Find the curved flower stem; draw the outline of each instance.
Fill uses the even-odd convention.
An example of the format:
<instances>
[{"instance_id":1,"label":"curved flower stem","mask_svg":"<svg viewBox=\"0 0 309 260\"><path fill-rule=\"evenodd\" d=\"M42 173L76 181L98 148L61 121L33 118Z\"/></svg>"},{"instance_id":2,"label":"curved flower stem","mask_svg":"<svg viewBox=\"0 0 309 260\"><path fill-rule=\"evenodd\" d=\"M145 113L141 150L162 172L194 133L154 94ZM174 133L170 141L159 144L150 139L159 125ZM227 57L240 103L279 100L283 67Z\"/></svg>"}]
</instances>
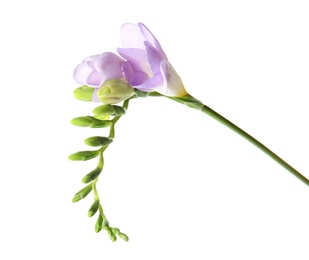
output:
<instances>
[{"instance_id":1,"label":"curved flower stem","mask_svg":"<svg viewBox=\"0 0 309 260\"><path fill-rule=\"evenodd\" d=\"M262 151L287 170L299 179L304 183L309 186L309 180L299 172L263 144L253 137L236 125L212 109L190 95L187 95L183 97L167 97L173 100L181 103L192 108L194 108L210 116L232 130L241 136L245 139L253 144ZM155 93L150 93L149 96L162 96L161 94Z\"/></svg>"}]
</instances>

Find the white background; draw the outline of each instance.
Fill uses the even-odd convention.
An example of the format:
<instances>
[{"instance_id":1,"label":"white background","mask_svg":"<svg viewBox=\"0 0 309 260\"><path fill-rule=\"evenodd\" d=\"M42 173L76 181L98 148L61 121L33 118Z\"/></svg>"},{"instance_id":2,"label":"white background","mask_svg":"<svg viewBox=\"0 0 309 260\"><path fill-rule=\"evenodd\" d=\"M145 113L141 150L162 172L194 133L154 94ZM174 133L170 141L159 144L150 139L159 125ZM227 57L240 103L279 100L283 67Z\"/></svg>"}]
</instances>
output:
<instances>
[{"instance_id":1,"label":"white background","mask_svg":"<svg viewBox=\"0 0 309 260\"><path fill-rule=\"evenodd\" d=\"M250 133L309 178L308 70L309 66L309 10L308 1L196 1L138 0L124 1L38 1L23 1L2 1L0 5L1 47L1 82L1 148L0 217L1 259L188 259L309 259L309 188L252 145L208 116L163 98L149 98L132 101L127 114L116 125L116 140L106 151L106 164L98 186L104 208L112 226L118 227L130 237L128 244L120 240L112 244L105 232L95 234L93 227L96 219L87 217L87 212L92 200L91 196L75 204L71 202L72 195L82 188L81 178L96 165L96 161L72 162L66 158L70 153L87 149L82 140L92 135L106 134L107 130L80 129L69 124L72 117L90 114L95 105L78 101L73 98L73 90L78 86L72 78L73 70L85 57L107 51L114 51L121 46L119 30L124 22L144 22L160 41L172 64L181 76L187 91Z\"/></svg>"}]
</instances>

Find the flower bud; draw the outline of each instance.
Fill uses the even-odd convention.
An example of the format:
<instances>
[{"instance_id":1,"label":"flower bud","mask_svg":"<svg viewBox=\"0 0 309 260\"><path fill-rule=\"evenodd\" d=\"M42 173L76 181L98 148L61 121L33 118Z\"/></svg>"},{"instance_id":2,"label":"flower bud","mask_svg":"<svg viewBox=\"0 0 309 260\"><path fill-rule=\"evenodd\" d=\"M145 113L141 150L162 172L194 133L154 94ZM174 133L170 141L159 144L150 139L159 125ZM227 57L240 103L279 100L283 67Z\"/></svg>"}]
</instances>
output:
<instances>
[{"instance_id":1,"label":"flower bud","mask_svg":"<svg viewBox=\"0 0 309 260\"><path fill-rule=\"evenodd\" d=\"M90 116L85 116L83 117L78 117L71 120L71 124L75 125L76 126L83 127L100 128L107 127L111 125L112 125L112 121L108 120L100 120Z\"/></svg>"},{"instance_id":2,"label":"flower bud","mask_svg":"<svg viewBox=\"0 0 309 260\"><path fill-rule=\"evenodd\" d=\"M109 120L101 120L95 119L90 126L92 128L102 128L110 126L114 123L113 122Z\"/></svg>"},{"instance_id":3,"label":"flower bud","mask_svg":"<svg viewBox=\"0 0 309 260\"><path fill-rule=\"evenodd\" d=\"M94 115L95 118L103 120L108 119L111 114L112 116L115 112L115 110L112 105L108 104L109 105L102 105L96 108L92 111Z\"/></svg>"},{"instance_id":4,"label":"flower bud","mask_svg":"<svg viewBox=\"0 0 309 260\"><path fill-rule=\"evenodd\" d=\"M126 109L125 108L121 106L113 105L113 107L115 111L114 115L117 116L121 116L125 114L126 113Z\"/></svg>"},{"instance_id":5,"label":"flower bud","mask_svg":"<svg viewBox=\"0 0 309 260\"><path fill-rule=\"evenodd\" d=\"M113 139L108 137L107 137L93 136L95 137L90 137L84 140L84 143L87 145L95 147L98 146L105 146L110 144L111 142L112 144Z\"/></svg>"},{"instance_id":6,"label":"flower bud","mask_svg":"<svg viewBox=\"0 0 309 260\"><path fill-rule=\"evenodd\" d=\"M114 242L118 239L117 238L116 236L110 228L107 228L107 231L109 236L113 243Z\"/></svg>"},{"instance_id":7,"label":"flower bud","mask_svg":"<svg viewBox=\"0 0 309 260\"><path fill-rule=\"evenodd\" d=\"M94 151L81 151L70 155L69 158L70 160L77 161L84 161L92 159L96 157L100 154L100 151L98 150Z\"/></svg>"},{"instance_id":8,"label":"flower bud","mask_svg":"<svg viewBox=\"0 0 309 260\"><path fill-rule=\"evenodd\" d=\"M128 236L123 233L120 233L117 235L125 241L128 242L129 239Z\"/></svg>"},{"instance_id":9,"label":"flower bud","mask_svg":"<svg viewBox=\"0 0 309 260\"><path fill-rule=\"evenodd\" d=\"M95 200L91 206L88 212L88 217L92 217L97 211L99 207L99 201L97 200Z\"/></svg>"},{"instance_id":10,"label":"flower bud","mask_svg":"<svg viewBox=\"0 0 309 260\"><path fill-rule=\"evenodd\" d=\"M95 179L100 174L102 170L101 168L97 168L95 169L83 177L82 182L84 183L88 183Z\"/></svg>"},{"instance_id":11,"label":"flower bud","mask_svg":"<svg viewBox=\"0 0 309 260\"><path fill-rule=\"evenodd\" d=\"M73 199L71 200L74 202L76 202L84 198L91 192L92 188L92 184L89 184L89 185L82 189L74 195Z\"/></svg>"},{"instance_id":12,"label":"flower bud","mask_svg":"<svg viewBox=\"0 0 309 260\"><path fill-rule=\"evenodd\" d=\"M135 93L134 89L131 87L127 81L120 79L112 79L104 82L97 92L98 97L101 102L107 104L115 104L127 99L134 95Z\"/></svg>"},{"instance_id":13,"label":"flower bud","mask_svg":"<svg viewBox=\"0 0 309 260\"><path fill-rule=\"evenodd\" d=\"M95 232L98 233L102 230L102 226L103 220L102 215L100 214L95 225Z\"/></svg>"},{"instance_id":14,"label":"flower bud","mask_svg":"<svg viewBox=\"0 0 309 260\"><path fill-rule=\"evenodd\" d=\"M120 231L118 228L114 228L112 227L109 229L111 229L113 233L117 235L118 233L119 235Z\"/></svg>"},{"instance_id":15,"label":"flower bud","mask_svg":"<svg viewBox=\"0 0 309 260\"><path fill-rule=\"evenodd\" d=\"M75 125L76 126L82 127L86 127L90 126L93 122L92 118L87 116L85 117L80 117L74 118L71 120L71 124Z\"/></svg>"},{"instance_id":16,"label":"flower bud","mask_svg":"<svg viewBox=\"0 0 309 260\"><path fill-rule=\"evenodd\" d=\"M94 90L94 88L86 86L82 86L74 90L74 97L82 101L92 101L92 97Z\"/></svg>"}]
</instances>

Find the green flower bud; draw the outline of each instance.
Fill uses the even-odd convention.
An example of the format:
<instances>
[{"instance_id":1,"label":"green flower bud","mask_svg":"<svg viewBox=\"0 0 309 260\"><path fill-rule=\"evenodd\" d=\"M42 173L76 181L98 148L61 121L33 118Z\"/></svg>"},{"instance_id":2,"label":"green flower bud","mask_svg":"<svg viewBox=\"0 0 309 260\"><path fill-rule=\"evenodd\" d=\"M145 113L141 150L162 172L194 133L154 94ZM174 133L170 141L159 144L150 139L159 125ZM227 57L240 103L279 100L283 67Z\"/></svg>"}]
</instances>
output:
<instances>
[{"instance_id":1,"label":"green flower bud","mask_svg":"<svg viewBox=\"0 0 309 260\"><path fill-rule=\"evenodd\" d=\"M121 231L117 228L111 228L113 227L110 228L114 234L119 234L120 232Z\"/></svg>"},{"instance_id":2,"label":"green flower bud","mask_svg":"<svg viewBox=\"0 0 309 260\"><path fill-rule=\"evenodd\" d=\"M96 157L100 154L100 151L96 150L98 151L81 151L70 155L69 158L70 160L77 161L84 161L92 159Z\"/></svg>"},{"instance_id":3,"label":"green flower bud","mask_svg":"<svg viewBox=\"0 0 309 260\"><path fill-rule=\"evenodd\" d=\"M71 120L71 123L76 126L84 127L99 128L107 127L111 125L112 125L112 121L108 120L100 120L90 116L87 116L83 117L78 117Z\"/></svg>"},{"instance_id":4,"label":"green flower bud","mask_svg":"<svg viewBox=\"0 0 309 260\"><path fill-rule=\"evenodd\" d=\"M90 137L84 140L84 143L87 145L95 147L98 146L105 146L110 144L111 142L112 144L113 139L108 137L107 137L93 136L95 137Z\"/></svg>"},{"instance_id":5,"label":"green flower bud","mask_svg":"<svg viewBox=\"0 0 309 260\"><path fill-rule=\"evenodd\" d=\"M93 121L91 117L79 117L75 118L71 120L71 124L75 125L76 126L85 127L92 126L90 125L94 122Z\"/></svg>"},{"instance_id":6,"label":"green flower bud","mask_svg":"<svg viewBox=\"0 0 309 260\"><path fill-rule=\"evenodd\" d=\"M109 118L109 116L114 114L115 112L115 110L112 105L102 105L96 108L92 111L94 115L95 118L102 119L104 120Z\"/></svg>"},{"instance_id":7,"label":"green flower bud","mask_svg":"<svg viewBox=\"0 0 309 260\"><path fill-rule=\"evenodd\" d=\"M103 220L102 215L100 214L96 222L95 227L95 232L98 233L102 230L102 226Z\"/></svg>"},{"instance_id":8,"label":"green flower bud","mask_svg":"<svg viewBox=\"0 0 309 260\"><path fill-rule=\"evenodd\" d=\"M113 107L115 111L114 115L117 116L121 116L125 114L126 113L126 109L125 108L121 106L113 105Z\"/></svg>"},{"instance_id":9,"label":"green flower bud","mask_svg":"<svg viewBox=\"0 0 309 260\"><path fill-rule=\"evenodd\" d=\"M101 168L97 168L95 169L86 175L84 177L82 180L83 183L88 183L95 179L101 172L102 170Z\"/></svg>"},{"instance_id":10,"label":"green flower bud","mask_svg":"<svg viewBox=\"0 0 309 260\"><path fill-rule=\"evenodd\" d=\"M74 202L76 202L84 198L91 192L92 188L92 184L89 184L89 185L82 189L74 195L73 199L71 200Z\"/></svg>"},{"instance_id":11,"label":"green flower bud","mask_svg":"<svg viewBox=\"0 0 309 260\"><path fill-rule=\"evenodd\" d=\"M112 241L113 242L114 242L118 239L117 238L116 236L110 228L107 229L108 233L109 236Z\"/></svg>"},{"instance_id":12,"label":"green flower bud","mask_svg":"<svg viewBox=\"0 0 309 260\"><path fill-rule=\"evenodd\" d=\"M108 230L109 226L109 222L105 217L105 220L103 222L103 228L106 230Z\"/></svg>"},{"instance_id":13,"label":"green flower bud","mask_svg":"<svg viewBox=\"0 0 309 260\"><path fill-rule=\"evenodd\" d=\"M127 81L119 79L112 79L104 82L97 92L98 97L100 101L106 104L115 104L127 99L134 95L135 93L134 89L131 87Z\"/></svg>"},{"instance_id":14,"label":"green flower bud","mask_svg":"<svg viewBox=\"0 0 309 260\"><path fill-rule=\"evenodd\" d=\"M101 120L95 119L91 125L89 126L92 128L102 128L107 127L112 125L112 121L106 120Z\"/></svg>"},{"instance_id":15,"label":"green flower bud","mask_svg":"<svg viewBox=\"0 0 309 260\"><path fill-rule=\"evenodd\" d=\"M94 88L86 86L82 86L74 90L74 97L82 101L92 101L92 97L94 90Z\"/></svg>"},{"instance_id":16,"label":"green flower bud","mask_svg":"<svg viewBox=\"0 0 309 260\"><path fill-rule=\"evenodd\" d=\"M117 235L125 241L128 242L129 239L128 236L123 233L120 233Z\"/></svg>"},{"instance_id":17,"label":"green flower bud","mask_svg":"<svg viewBox=\"0 0 309 260\"><path fill-rule=\"evenodd\" d=\"M91 206L88 212L88 217L92 217L97 211L99 207L99 201L97 200L95 200Z\"/></svg>"}]
</instances>

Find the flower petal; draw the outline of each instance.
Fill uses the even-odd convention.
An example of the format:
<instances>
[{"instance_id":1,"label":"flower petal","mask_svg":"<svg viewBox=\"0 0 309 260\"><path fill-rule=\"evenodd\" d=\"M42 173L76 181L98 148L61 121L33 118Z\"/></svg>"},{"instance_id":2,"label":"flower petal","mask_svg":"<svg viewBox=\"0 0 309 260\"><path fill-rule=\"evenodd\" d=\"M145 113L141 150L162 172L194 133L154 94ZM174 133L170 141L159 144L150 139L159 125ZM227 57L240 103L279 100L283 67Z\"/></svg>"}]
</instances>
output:
<instances>
[{"instance_id":1,"label":"flower petal","mask_svg":"<svg viewBox=\"0 0 309 260\"><path fill-rule=\"evenodd\" d=\"M98 55L94 61L94 68L102 75L103 81L102 83L107 80L115 78L121 78L123 77L121 67L124 60L115 54L111 52L106 52L99 55Z\"/></svg>"},{"instance_id":2,"label":"flower petal","mask_svg":"<svg viewBox=\"0 0 309 260\"><path fill-rule=\"evenodd\" d=\"M93 60L98 56L96 55L92 56L91 56L83 60L81 64L76 67L73 73L73 77L76 82L82 85L86 85L88 83L86 83L88 76L92 73L93 69L91 63L93 63Z\"/></svg>"},{"instance_id":3,"label":"flower petal","mask_svg":"<svg viewBox=\"0 0 309 260\"><path fill-rule=\"evenodd\" d=\"M86 85L90 86L99 87L103 82L104 80L105 82L103 75L102 75L98 72L95 70L93 70L88 77L86 81Z\"/></svg>"},{"instance_id":4,"label":"flower petal","mask_svg":"<svg viewBox=\"0 0 309 260\"><path fill-rule=\"evenodd\" d=\"M151 68L153 76L154 75L160 73L160 64L161 62L164 58L158 50L153 47L148 41L144 42L146 48L147 54L148 62Z\"/></svg>"},{"instance_id":5,"label":"flower petal","mask_svg":"<svg viewBox=\"0 0 309 260\"><path fill-rule=\"evenodd\" d=\"M121 68L124 76L127 81L130 82L136 71L129 61L126 61L123 63Z\"/></svg>"},{"instance_id":6,"label":"flower petal","mask_svg":"<svg viewBox=\"0 0 309 260\"><path fill-rule=\"evenodd\" d=\"M135 86L133 87L142 91L149 92L157 91L158 93L157 89L162 89L163 79L161 74L158 74L153 77L149 79L142 84L140 85Z\"/></svg>"},{"instance_id":7,"label":"flower petal","mask_svg":"<svg viewBox=\"0 0 309 260\"><path fill-rule=\"evenodd\" d=\"M131 48L144 49L145 51L145 47L143 43L145 40L145 38L138 25L130 23L125 23L121 28L121 36L122 44L124 48Z\"/></svg>"},{"instance_id":8,"label":"flower petal","mask_svg":"<svg viewBox=\"0 0 309 260\"><path fill-rule=\"evenodd\" d=\"M185 89L180 77L170 63L166 60L162 60L161 65L160 63L161 68L161 72L163 77L163 83L161 88L156 89L156 91L164 95L169 96L173 96L180 97L184 96L188 94L186 90Z\"/></svg>"},{"instance_id":9,"label":"flower petal","mask_svg":"<svg viewBox=\"0 0 309 260\"><path fill-rule=\"evenodd\" d=\"M152 72L149 65L148 60L147 53L145 50L132 48L124 49L126 48L118 48L117 50L120 55L131 63L135 70L139 71L143 71L148 74L149 78L150 77L152 76Z\"/></svg>"},{"instance_id":10,"label":"flower petal","mask_svg":"<svg viewBox=\"0 0 309 260\"><path fill-rule=\"evenodd\" d=\"M148 75L144 72L140 71L136 71L129 61L122 63L122 70L126 80L130 83L130 85L134 87L142 84L149 79Z\"/></svg>"},{"instance_id":11,"label":"flower petal","mask_svg":"<svg viewBox=\"0 0 309 260\"><path fill-rule=\"evenodd\" d=\"M137 71L133 76L130 81L130 85L133 87L138 86L142 84L148 80L149 78L147 74L145 72L141 71Z\"/></svg>"},{"instance_id":12,"label":"flower petal","mask_svg":"<svg viewBox=\"0 0 309 260\"><path fill-rule=\"evenodd\" d=\"M167 59L167 57L164 52L159 42L158 41L150 31L144 24L140 23L138 23L138 25L141 31L144 36L145 40L149 42L160 52L161 56Z\"/></svg>"},{"instance_id":13,"label":"flower petal","mask_svg":"<svg viewBox=\"0 0 309 260\"><path fill-rule=\"evenodd\" d=\"M95 88L93 93L92 96L92 101L96 103L99 102L100 102L99 98L97 94L97 93L99 89L100 88Z\"/></svg>"}]
</instances>

